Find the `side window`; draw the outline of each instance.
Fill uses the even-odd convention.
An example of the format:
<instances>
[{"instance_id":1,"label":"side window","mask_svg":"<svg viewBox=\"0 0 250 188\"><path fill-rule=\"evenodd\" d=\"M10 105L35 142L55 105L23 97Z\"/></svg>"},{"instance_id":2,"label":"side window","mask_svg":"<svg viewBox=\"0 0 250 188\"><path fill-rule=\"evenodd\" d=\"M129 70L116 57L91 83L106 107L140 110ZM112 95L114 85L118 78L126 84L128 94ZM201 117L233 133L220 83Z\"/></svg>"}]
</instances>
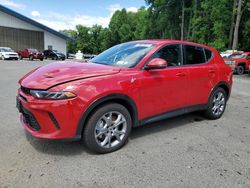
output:
<instances>
[{"instance_id":1,"label":"side window","mask_svg":"<svg viewBox=\"0 0 250 188\"><path fill-rule=\"evenodd\" d=\"M205 50L206 60L207 61L209 61L210 60L212 56L212 52L210 50L204 49Z\"/></svg>"},{"instance_id":2,"label":"side window","mask_svg":"<svg viewBox=\"0 0 250 188\"><path fill-rule=\"evenodd\" d=\"M201 64L206 62L205 55L203 48L195 46L185 45L185 64L188 65L197 64Z\"/></svg>"},{"instance_id":3,"label":"side window","mask_svg":"<svg viewBox=\"0 0 250 188\"><path fill-rule=\"evenodd\" d=\"M157 58L161 58L167 61L168 62L168 66L181 66L182 64L181 52L181 48L180 45L170 45L162 48L154 54L153 55L151 59Z\"/></svg>"},{"instance_id":4,"label":"side window","mask_svg":"<svg viewBox=\"0 0 250 188\"><path fill-rule=\"evenodd\" d=\"M250 60L250 55L249 55L245 58L248 60Z\"/></svg>"}]
</instances>

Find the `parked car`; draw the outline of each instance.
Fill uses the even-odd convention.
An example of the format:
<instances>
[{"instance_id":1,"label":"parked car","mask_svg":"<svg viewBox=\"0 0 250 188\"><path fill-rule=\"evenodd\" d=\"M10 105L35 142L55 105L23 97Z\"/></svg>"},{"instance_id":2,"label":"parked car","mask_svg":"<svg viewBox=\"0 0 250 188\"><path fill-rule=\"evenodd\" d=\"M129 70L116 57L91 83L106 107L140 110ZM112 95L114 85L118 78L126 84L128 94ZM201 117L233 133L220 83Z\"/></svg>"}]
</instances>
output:
<instances>
[{"instance_id":1,"label":"parked car","mask_svg":"<svg viewBox=\"0 0 250 188\"><path fill-rule=\"evenodd\" d=\"M232 71L225 63L220 55L215 49L202 45L190 42L167 40L148 40L124 43L111 48L92 59L89 63L79 63L75 62L64 64L52 63L36 69L21 78L19 82L20 86L17 96L17 107L21 115L21 121L27 131L36 137L50 139L82 138L87 147L91 150L98 153L108 153L119 149L126 143L132 127L138 126L171 117L195 111L203 111L204 115L213 120L221 117L224 112L230 95L232 84Z\"/></svg>"},{"instance_id":2,"label":"parked car","mask_svg":"<svg viewBox=\"0 0 250 188\"><path fill-rule=\"evenodd\" d=\"M75 54L69 53L67 53L67 59L75 59Z\"/></svg>"},{"instance_id":3,"label":"parked car","mask_svg":"<svg viewBox=\"0 0 250 188\"><path fill-rule=\"evenodd\" d=\"M236 52L241 53L244 51L231 50L227 50L225 51L220 53L220 54L223 58L227 58L234 53L238 53Z\"/></svg>"},{"instance_id":4,"label":"parked car","mask_svg":"<svg viewBox=\"0 0 250 188\"><path fill-rule=\"evenodd\" d=\"M227 58L224 59L226 63L227 64L232 68L233 72L238 73L236 74L240 75L244 74L245 71L247 71L250 65L250 52L243 52L241 53L235 53L231 55Z\"/></svg>"},{"instance_id":5,"label":"parked car","mask_svg":"<svg viewBox=\"0 0 250 188\"><path fill-rule=\"evenodd\" d=\"M42 53L44 53L44 58L47 59L49 58L53 60L65 60L66 58L66 56L62 53L61 53L56 50L46 50Z\"/></svg>"},{"instance_id":6,"label":"parked car","mask_svg":"<svg viewBox=\"0 0 250 188\"><path fill-rule=\"evenodd\" d=\"M12 48L6 47L0 47L0 56L2 60L8 60L6 59L14 60L18 60L18 54L11 49Z\"/></svg>"},{"instance_id":7,"label":"parked car","mask_svg":"<svg viewBox=\"0 0 250 188\"><path fill-rule=\"evenodd\" d=\"M19 58L19 59L28 58L29 58L29 60L39 59L39 60L43 61L44 57L43 53L40 52L36 49L25 49L22 51L18 52Z\"/></svg>"}]
</instances>

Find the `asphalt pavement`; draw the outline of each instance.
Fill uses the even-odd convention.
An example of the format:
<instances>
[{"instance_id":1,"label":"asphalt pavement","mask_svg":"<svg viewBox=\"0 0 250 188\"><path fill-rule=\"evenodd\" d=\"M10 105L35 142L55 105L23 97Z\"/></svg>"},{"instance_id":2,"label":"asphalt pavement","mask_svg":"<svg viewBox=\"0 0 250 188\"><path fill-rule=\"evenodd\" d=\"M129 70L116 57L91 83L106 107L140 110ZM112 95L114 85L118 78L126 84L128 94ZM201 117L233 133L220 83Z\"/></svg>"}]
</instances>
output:
<instances>
[{"instance_id":1,"label":"asphalt pavement","mask_svg":"<svg viewBox=\"0 0 250 188\"><path fill-rule=\"evenodd\" d=\"M221 119L212 121L202 118L197 112L133 129L128 143L123 148L116 152L104 155L97 155L89 153L81 142L72 142L52 141L35 139L24 131L19 121L19 115L15 106L15 99L18 86L18 79L33 68L52 62L47 60L42 62L38 61L0 61L0 121L0 187L32 188L49 187L122 187L185 187L196 188L212 187L228 187L232 188L241 187L250 187L250 79L249 75L235 76L232 94L225 113Z\"/></svg>"}]
</instances>

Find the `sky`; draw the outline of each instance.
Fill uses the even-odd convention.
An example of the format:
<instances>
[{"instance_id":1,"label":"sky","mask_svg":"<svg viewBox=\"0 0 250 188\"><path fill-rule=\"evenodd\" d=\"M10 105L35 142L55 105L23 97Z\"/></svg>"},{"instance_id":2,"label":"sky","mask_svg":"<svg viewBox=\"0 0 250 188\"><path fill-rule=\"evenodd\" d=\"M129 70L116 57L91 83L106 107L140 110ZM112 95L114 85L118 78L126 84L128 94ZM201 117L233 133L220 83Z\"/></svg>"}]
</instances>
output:
<instances>
[{"instance_id":1,"label":"sky","mask_svg":"<svg viewBox=\"0 0 250 188\"><path fill-rule=\"evenodd\" d=\"M26 0L0 0L0 4L9 8L28 17L41 23L57 31L65 29L74 29L76 25L80 24L86 26L90 27L95 24L102 25L103 27L107 27L112 16L115 11L124 8L128 11L135 12L141 7L146 5L144 0L32 0L34 1Z\"/></svg>"}]
</instances>

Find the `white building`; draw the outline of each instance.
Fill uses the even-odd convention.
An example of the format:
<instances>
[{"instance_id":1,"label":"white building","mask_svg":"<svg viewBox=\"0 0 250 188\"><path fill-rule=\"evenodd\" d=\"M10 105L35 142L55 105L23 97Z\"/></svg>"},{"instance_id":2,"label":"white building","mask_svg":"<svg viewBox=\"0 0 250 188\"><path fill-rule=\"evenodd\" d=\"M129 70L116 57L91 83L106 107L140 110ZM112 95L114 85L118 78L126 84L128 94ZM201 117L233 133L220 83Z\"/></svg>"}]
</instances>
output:
<instances>
[{"instance_id":1,"label":"white building","mask_svg":"<svg viewBox=\"0 0 250 188\"><path fill-rule=\"evenodd\" d=\"M18 51L22 50L26 48L35 48L41 51L48 49L57 50L62 53L66 54L66 41L72 41L73 39L44 25L37 22L10 9L0 5L0 46L5 47L11 47L13 50Z\"/></svg>"}]
</instances>

